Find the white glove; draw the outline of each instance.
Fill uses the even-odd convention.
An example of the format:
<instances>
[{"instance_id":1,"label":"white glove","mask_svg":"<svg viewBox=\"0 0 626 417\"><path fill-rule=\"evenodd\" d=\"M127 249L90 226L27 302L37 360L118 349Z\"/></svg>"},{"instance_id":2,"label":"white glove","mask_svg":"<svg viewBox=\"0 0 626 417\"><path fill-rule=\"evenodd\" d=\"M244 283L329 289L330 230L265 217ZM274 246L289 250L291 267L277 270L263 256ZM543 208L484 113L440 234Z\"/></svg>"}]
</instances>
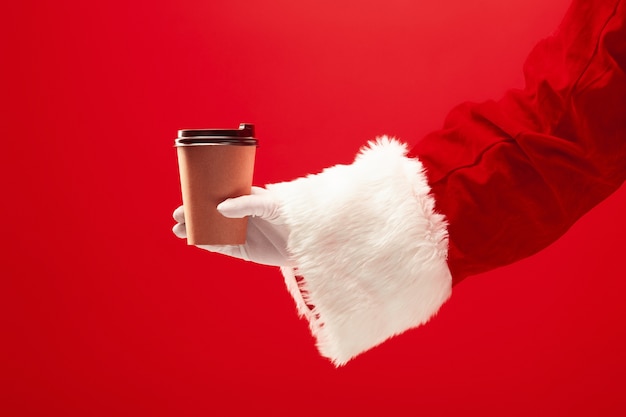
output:
<instances>
[{"instance_id":1,"label":"white glove","mask_svg":"<svg viewBox=\"0 0 626 417\"><path fill-rule=\"evenodd\" d=\"M295 266L289 256L287 249L287 239L289 235L288 227L280 217L278 200L270 191L259 187L252 187L251 195L227 199L217 206L217 210L226 217L233 218L241 218L249 216L247 230L246 243L242 245L195 245L199 248L261 264L277 266ZM173 228L174 234L180 238L186 238L186 232L183 205L174 210L173 218L178 222Z\"/></svg>"}]
</instances>

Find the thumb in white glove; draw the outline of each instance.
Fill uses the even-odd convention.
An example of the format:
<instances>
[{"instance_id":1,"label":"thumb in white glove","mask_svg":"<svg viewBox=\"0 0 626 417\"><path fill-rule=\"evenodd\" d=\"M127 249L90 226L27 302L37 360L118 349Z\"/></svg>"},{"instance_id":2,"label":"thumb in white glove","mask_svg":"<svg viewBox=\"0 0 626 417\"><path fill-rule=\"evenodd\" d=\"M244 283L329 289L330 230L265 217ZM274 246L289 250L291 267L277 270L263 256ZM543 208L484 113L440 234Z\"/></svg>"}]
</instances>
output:
<instances>
[{"instance_id":1,"label":"thumb in white glove","mask_svg":"<svg viewBox=\"0 0 626 417\"><path fill-rule=\"evenodd\" d=\"M199 248L261 264L277 266L295 266L289 256L287 249L287 239L289 235L288 227L280 217L279 201L270 191L259 187L252 187L250 195L227 199L217 206L217 210L226 217L233 218L240 218L249 216L247 230L246 243L242 245L195 245ZM183 205L174 210L174 219L178 222L173 228L174 234L180 238L186 238L186 232Z\"/></svg>"}]
</instances>

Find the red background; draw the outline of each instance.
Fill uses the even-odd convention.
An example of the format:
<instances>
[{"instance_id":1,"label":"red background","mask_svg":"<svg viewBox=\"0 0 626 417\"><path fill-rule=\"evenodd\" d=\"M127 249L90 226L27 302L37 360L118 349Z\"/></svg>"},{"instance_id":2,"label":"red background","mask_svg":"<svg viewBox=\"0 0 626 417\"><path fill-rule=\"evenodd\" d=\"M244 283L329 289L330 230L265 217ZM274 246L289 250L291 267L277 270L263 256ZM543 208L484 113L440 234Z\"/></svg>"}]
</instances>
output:
<instances>
[{"instance_id":1,"label":"red background","mask_svg":"<svg viewBox=\"0 0 626 417\"><path fill-rule=\"evenodd\" d=\"M132 1L24 0L3 5L0 17L2 56L1 173L3 194L0 299L0 411L6 416L247 415L479 415L483 416L626 415L626 319L624 249L626 189L621 189L580 221L561 240L534 257L463 282L433 321L371 350L338 370L317 354L306 323L299 319L276 269L226 258L185 245L171 233L173 209L181 203L173 142L177 129L192 127L235 127L241 122L255 122L260 143L255 180L257 184L287 180L336 164L349 162L363 142L385 133L412 143L441 124L447 111L461 101L498 98L507 87L522 87L521 64L534 43L556 29L569 1L514 0L365 1Z\"/></svg>"}]
</instances>

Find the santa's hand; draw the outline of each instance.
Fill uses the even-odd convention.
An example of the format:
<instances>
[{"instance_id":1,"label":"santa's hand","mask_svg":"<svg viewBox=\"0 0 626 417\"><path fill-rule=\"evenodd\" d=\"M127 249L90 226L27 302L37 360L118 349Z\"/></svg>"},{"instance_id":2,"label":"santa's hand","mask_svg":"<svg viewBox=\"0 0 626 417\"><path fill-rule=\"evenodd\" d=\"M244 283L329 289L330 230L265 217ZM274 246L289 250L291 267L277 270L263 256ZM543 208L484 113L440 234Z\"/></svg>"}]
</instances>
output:
<instances>
[{"instance_id":1,"label":"santa's hand","mask_svg":"<svg viewBox=\"0 0 626 417\"><path fill-rule=\"evenodd\" d=\"M271 192L263 188L253 187L250 195L227 199L217 206L218 211L226 217L233 218L249 217L247 230L246 243L242 245L197 245L197 247L214 252L262 264L278 266L294 266L287 251L287 240L289 233L288 228L282 220L279 211L279 202ZM180 238L186 238L186 231L183 207L179 206L174 213L174 219L178 222L173 229L174 234Z\"/></svg>"}]
</instances>

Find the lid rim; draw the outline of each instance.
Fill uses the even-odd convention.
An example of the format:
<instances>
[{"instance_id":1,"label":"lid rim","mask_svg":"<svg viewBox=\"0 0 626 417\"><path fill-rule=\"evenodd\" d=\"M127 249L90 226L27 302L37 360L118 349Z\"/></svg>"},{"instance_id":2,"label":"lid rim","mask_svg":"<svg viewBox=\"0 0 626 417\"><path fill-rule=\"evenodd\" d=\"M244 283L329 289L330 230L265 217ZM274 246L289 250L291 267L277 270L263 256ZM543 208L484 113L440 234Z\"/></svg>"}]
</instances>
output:
<instances>
[{"instance_id":1,"label":"lid rim","mask_svg":"<svg viewBox=\"0 0 626 417\"><path fill-rule=\"evenodd\" d=\"M211 145L224 145L247 146L258 146L258 140L250 138L245 139L229 138L206 138L208 137L199 138L195 138L180 138L175 140L175 146L188 146Z\"/></svg>"},{"instance_id":2,"label":"lid rim","mask_svg":"<svg viewBox=\"0 0 626 417\"><path fill-rule=\"evenodd\" d=\"M178 130L178 134L179 138L211 137L252 138L254 137L254 125L247 123L241 123L238 129L182 129Z\"/></svg>"}]
</instances>

